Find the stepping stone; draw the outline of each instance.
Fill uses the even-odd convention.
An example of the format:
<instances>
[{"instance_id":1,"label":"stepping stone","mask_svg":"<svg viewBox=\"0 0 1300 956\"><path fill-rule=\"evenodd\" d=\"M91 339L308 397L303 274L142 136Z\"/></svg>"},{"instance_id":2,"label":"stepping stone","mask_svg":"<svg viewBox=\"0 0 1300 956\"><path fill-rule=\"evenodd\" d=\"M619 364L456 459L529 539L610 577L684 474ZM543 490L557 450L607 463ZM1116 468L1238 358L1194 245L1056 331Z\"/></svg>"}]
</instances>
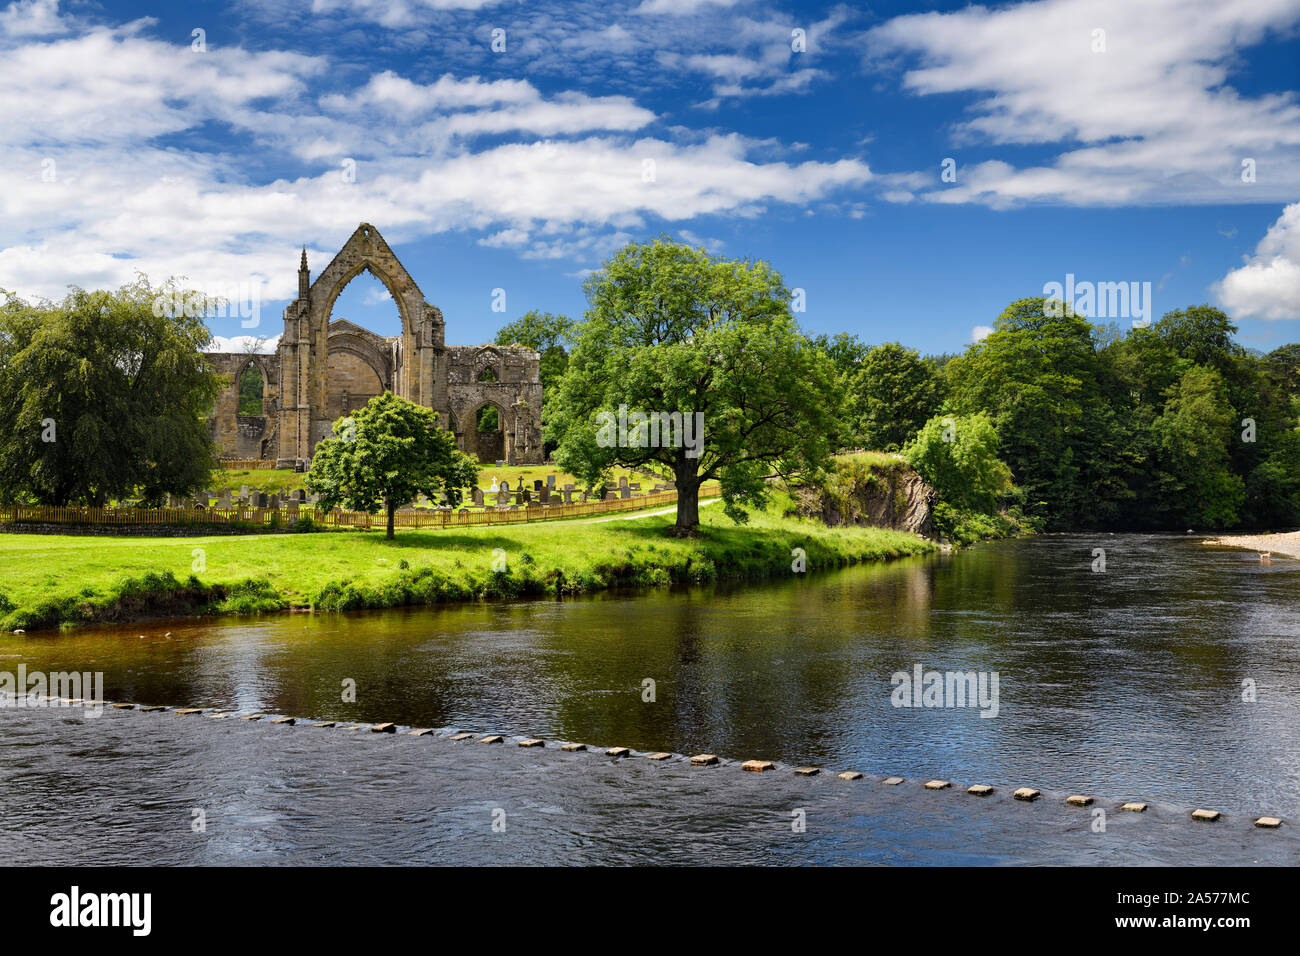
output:
<instances>
[{"instance_id":1,"label":"stepping stone","mask_svg":"<svg viewBox=\"0 0 1300 956\"><path fill-rule=\"evenodd\" d=\"M240 718L241 720L252 721L259 720L266 715L258 712L254 714L246 715Z\"/></svg>"},{"instance_id":2,"label":"stepping stone","mask_svg":"<svg viewBox=\"0 0 1300 956\"><path fill-rule=\"evenodd\" d=\"M772 761L752 759L742 763L742 769L746 771L761 772L775 769Z\"/></svg>"},{"instance_id":3,"label":"stepping stone","mask_svg":"<svg viewBox=\"0 0 1300 956\"><path fill-rule=\"evenodd\" d=\"M904 778L895 776L887 778L882 782L886 785L895 786L904 782Z\"/></svg>"},{"instance_id":4,"label":"stepping stone","mask_svg":"<svg viewBox=\"0 0 1300 956\"><path fill-rule=\"evenodd\" d=\"M338 729L353 731L359 730L363 729L362 725L356 724L341 727Z\"/></svg>"},{"instance_id":5,"label":"stepping stone","mask_svg":"<svg viewBox=\"0 0 1300 956\"><path fill-rule=\"evenodd\" d=\"M854 771L846 771L838 774L838 779L851 781L860 779L864 776L862 773Z\"/></svg>"},{"instance_id":6,"label":"stepping stone","mask_svg":"<svg viewBox=\"0 0 1300 956\"><path fill-rule=\"evenodd\" d=\"M817 767L801 767L795 769L794 773L797 775L809 777L819 775L821 768Z\"/></svg>"},{"instance_id":7,"label":"stepping stone","mask_svg":"<svg viewBox=\"0 0 1300 956\"><path fill-rule=\"evenodd\" d=\"M690 763L694 766L705 766L714 765L719 762L717 756L712 754L701 754L690 757Z\"/></svg>"},{"instance_id":8,"label":"stepping stone","mask_svg":"<svg viewBox=\"0 0 1300 956\"><path fill-rule=\"evenodd\" d=\"M431 735L434 733L433 729L425 729L422 728L418 729L413 729L407 732L408 735L417 736L422 736Z\"/></svg>"},{"instance_id":9,"label":"stepping stone","mask_svg":"<svg viewBox=\"0 0 1300 956\"><path fill-rule=\"evenodd\" d=\"M531 738L519 741L518 746L526 748L543 747L545 742L541 739Z\"/></svg>"},{"instance_id":10,"label":"stepping stone","mask_svg":"<svg viewBox=\"0 0 1300 956\"><path fill-rule=\"evenodd\" d=\"M134 709L137 705L133 703L115 703L111 705L114 709Z\"/></svg>"},{"instance_id":11,"label":"stepping stone","mask_svg":"<svg viewBox=\"0 0 1300 956\"><path fill-rule=\"evenodd\" d=\"M504 739L503 735L490 735L480 739L478 742L488 744L496 744L503 743Z\"/></svg>"},{"instance_id":12,"label":"stepping stone","mask_svg":"<svg viewBox=\"0 0 1300 956\"><path fill-rule=\"evenodd\" d=\"M1013 795L1016 800L1026 801L1031 802L1037 799L1040 795L1040 791L1036 789L1028 787L1023 787L1016 790Z\"/></svg>"},{"instance_id":13,"label":"stepping stone","mask_svg":"<svg viewBox=\"0 0 1300 956\"><path fill-rule=\"evenodd\" d=\"M1213 822L1218 820L1221 815L1219 811L1213 810L1197 809L1192 814L1192 819L1208 822Z\"/></svg>"},{"instance_id":14,"label":"stepping stone","mask_svg":"<svg viewBox=\"0 0 1300 956\"><path fill-rule=\"evenodd\" d=\"M394 733L396 729L396 724L391 722L386 722L384 723L375 724L370 727L372 732L381 733Z\"/></svg>"},{"instance_id":15,"label":"stepping stone","mask_svg":"<svg viewBox=\"0 0 1300 956\"><path fill-rule=\"evenodd\" d=\"M144 706L139 708L142 712L154 712L167 710L167 706L157 705L152 705L148 706Z\"/></svg>"},{"instance_id":16,"label":"stepping stone","mask_svg":"<svg viewBox=\"0 0 1300 956\"><path fill-rule=\"evenodd\" d=\"M1255 821L1254 826L1262 828L1279 828L1282 822L1281 818L1262 816Z\"/></svg>"},{"instance_id":17,"label":"stepping stone","mask_svg":"<svg viewBox=\"0 0 1300 956\"><path fill-rule=\"evenodd\" d=\"M986 796L991 794L994 792L994 788L989 785L981 785L977 784L967 788L968 793L979 796Z\"/></svg>"},{"instance_id":18,"label":"stepping stone","mask_svg":"<svg viewBox=\"0 0 1300 956\"><path fill-rule=\"evenodd\" d=\"M1121 810L1142 813L1148 808L1148 804L1144 802L1127 802L1122 805Z\"/></svg>"},{"instance_id":19,"label":"stepping stone","mask_svg":"<svg viewBox=\"0 0 1300 956\"><path fill-rule=\"evenodd\" d=\"M1093 797L1082 795L1075 795L1067 796L1067 803L1074 806L1085 807L1092 805L1094 801Z\"/></svg>"},{"instance_id":20,"label":"stepping stone","mask_svg":"<svg viewBox=\"0 0 1300 956\"><path fill-rule=\"evenodd\" d=\"M616 758L626 757L629 756L631 752L629 748L625 747L612 747L605 750L605 755Z\"/></svg>"},{"instance_id":21,"label":"stepping stone","mask_svg":"<svg viewBox=\"0 0 1300 956\"><path fill-rule=\"evenodd\" d=\"M456 741L460 741L473 738L475 735L470 732L461 732L449 736L449 740Z\"/></svg>"},{"instance_id":22,"label":"stepping stone","mask_svg":"<svg viewBox=\"0 0 1300 956\"><path fill-rule=\"evenodd\" d=\"M660 761L669 759L672 757L672 753L662 752L657 752L648 755L646 759L656 761Z\"/></svg>"},{"instance_id":23,"label":"stepping stone","mask_svg":"<svg viewBox=\"0 0 1300 956\"><path fill-rule=\"evenodd\" d=\"M561 750L568 752L575 752L586 751L588 747L584 744L578 743L566 743L561 746Z\"/></svg>"},{"instance_id":24,"label":"stepping stone","mask_svg":"<svg viewBox=\"0 0 1300 956\"><path fill-rule=\"evenodd\" d=\"M187 708L183 709L179 709L175 711L176 714L183 715L198 714L203 712L203 708Z\"/></svg>"},{"instance_id":25,"label":"stepping stone","mask_svg":"<svg viewBox=\"0 0 1300 956\"><path fill-rule=\"evenodd\" d=\"M277 725L283 724L286 725L294 725L296 722L296 718L290 717L279 717L272 720L271 723Z\"/></svg>"},{"instance_id":26,"label":"stepping stone","mask_svg":"<svg viewBox=\"0 0 1300 956\"><path fill-rule=\"evenodd\" d=\"M87 700L82 703L89 707L101 707L106 705L108 701L100 700Z\"/></svg>"},{"instance_id":27,"label":"stepping stone","mask_svg":"<svg viewBox=\"0 0 1300 956\"><path fill-rule=\"evenodd\" d=\"M231 711L218 711L204 715L209 719L223 719L230 716L235 712Z\"/></svg>"},{"instance_id":28,"label":"stepping stone","mask_svg":"<svg viewBox=\"0 0 1300 956\"><path fill-rule=\"evenodd\" d=\"M312 724L311 726L321 728L334 728L336 725L336 723L332 721L323 721Z\"/></svg>"},{"instance_id":29,"label":"stepping stone","mask_svg":"<svg viewBox=\"0 0 1300 956\"><path fill-rule=\"evenodd\" d=\"M939 780L928 780L924 785L925 789L932 790L940 790L949 788L951 785L949 781Z\"/></svg>"}]
</instances>

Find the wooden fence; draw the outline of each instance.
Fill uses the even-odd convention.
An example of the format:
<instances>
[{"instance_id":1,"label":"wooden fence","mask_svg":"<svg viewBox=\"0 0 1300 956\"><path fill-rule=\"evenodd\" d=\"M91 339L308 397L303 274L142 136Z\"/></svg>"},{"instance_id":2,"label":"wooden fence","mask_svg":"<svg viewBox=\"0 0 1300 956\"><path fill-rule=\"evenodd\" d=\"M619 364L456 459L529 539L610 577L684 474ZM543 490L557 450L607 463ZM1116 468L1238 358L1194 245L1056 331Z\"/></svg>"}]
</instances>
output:
<instances>
[{"instance_id":1,"label":"wooden fence","mask_svg":"<svg viewBox=\"0 0 1300 956\"><path fill-rule=\"evenodd\" d=\"M22 522L79 525L184 527L189 526L287 526L292 516L288 510L252 508L164 509L63 507L0 505L0 525ZM531 523L541 521L566 519L668 506L677 502L677 491L662 491L616 500L542 506L535 502L525 506L476 510L419 509L396 513L394 523L397 528L438 528ZM296 516L308 516L318 525L325 527L368 529L386 529L386 514L340 511L321 512L303 505ZM708 482L700 488L700 498L717 496L721 491L717 482Z\"/></svg>"},{"instance_id":2,"label":"wooden fence","mask_svg":"<svg viewBox=\"0 0 1300 956\"><path fill-rule=\"evenodd\" d=\"M221 458L217 461L221 468L227 470L247 470L274 469L276 464L274 460L254 459L243 459Z\"/></svg>"}]
</instances>

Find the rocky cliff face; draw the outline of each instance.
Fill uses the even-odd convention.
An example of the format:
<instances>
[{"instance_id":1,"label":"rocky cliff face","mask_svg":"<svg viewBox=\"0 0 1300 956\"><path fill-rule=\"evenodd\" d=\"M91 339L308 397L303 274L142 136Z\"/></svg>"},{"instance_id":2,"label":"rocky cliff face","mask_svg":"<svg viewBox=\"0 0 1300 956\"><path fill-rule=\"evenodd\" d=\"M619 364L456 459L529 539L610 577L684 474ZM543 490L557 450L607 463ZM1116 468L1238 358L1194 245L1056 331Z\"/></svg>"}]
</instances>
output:
<instances>
[{"instance_id":1,"label":"rocky cliff face","mask_svg":"<svg viewBox=\"0 0 1300 956\"><path fill-rule=\"evenodd\" d=\"M927 537L932 536L932 513L938 495L911 467L902 462L886 466L850 461L841 463L823 486L804 486L794 490L795 512L801 516L817 518L829 526L851 525L881 527L915 533Z\"/></svg>"}]
</instances>

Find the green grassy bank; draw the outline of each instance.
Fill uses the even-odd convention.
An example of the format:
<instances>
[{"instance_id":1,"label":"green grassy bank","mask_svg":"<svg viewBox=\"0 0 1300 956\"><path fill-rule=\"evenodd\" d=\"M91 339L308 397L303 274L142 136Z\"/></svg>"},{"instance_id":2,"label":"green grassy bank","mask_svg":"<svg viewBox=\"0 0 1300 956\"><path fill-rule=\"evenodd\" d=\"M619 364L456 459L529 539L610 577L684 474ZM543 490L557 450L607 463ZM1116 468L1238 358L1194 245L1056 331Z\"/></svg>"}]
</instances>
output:
<instances>
[{"instance_id":1,"label":"green grassy bank","mask_svg":"<svg viewBox=\"0 0 1300 956\"><path fill-rule=\"evenodd\" d=\"M686 541L667 536L672 514L631 519L566 521L504 528L483 527L448 531L403 531L390 542L378 533L352 532L283 535L211 536L154 539L0 534L0 626L6 630L50 628L70 624L221 613L263 613L304 606L323 611L433 604L482 598L581 593L617 586L663 586L673 583L790 575L793 548L804 548L809 571L929 552L936 546L909 534L873 528L828 528L814 522L759 513L746 526L734 526L717 506L702 508L700 536ZM494 556L505 560L507 571L493 571Z\"/></svg>"}]
</instances>

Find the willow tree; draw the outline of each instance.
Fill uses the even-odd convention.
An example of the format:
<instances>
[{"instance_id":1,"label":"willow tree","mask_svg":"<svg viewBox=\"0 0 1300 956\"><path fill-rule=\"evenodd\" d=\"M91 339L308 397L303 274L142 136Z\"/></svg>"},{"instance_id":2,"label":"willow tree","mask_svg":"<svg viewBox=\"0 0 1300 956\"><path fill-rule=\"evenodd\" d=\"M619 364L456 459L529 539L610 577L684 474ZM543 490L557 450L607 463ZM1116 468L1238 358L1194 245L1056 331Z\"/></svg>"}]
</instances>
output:
<instances>
[{"instance_id":1,"label":"willow tree","mask_svg":"<svg viewBox=\"0 0 1300 956\"><path fill-rule=\"evenodd\" d=\"M567 371L545 408L546 438L556 443L555 462L593 487L607 482L614 466L632 467L674 480L679 495L675 534L691 534L698 525L699 488L706 480L720 480L725 511L734 521L745 521L745 507L761 507L767 499L769 477L814 473L828 464L840 403L832 362L800 333L791 312L791 294L780 275L766 262L728 260L663 239L624 247L584 286L589 306L577 331Z\"/></svg>"},{"instance_id":2,"label":"willow tree","mask_svg":"<svg viewBox=\"0 0 1300 956\"><path fill-rule=\"evenodd\" d=\"M211 336L201 317L211 302L199 295L180 292L173 282L153 289L144 277L116 291L73 290L60 302L29 303L11 294L0 307L0 499L23 499L51 505L78 504L101 505L114 498L137 494L154 502L167 493L190 494L207 482L216 463L206 419L222 384L202 351ZM179 299L195 307L178 309L168 306Z\"/></svg>"}]
</instances>

